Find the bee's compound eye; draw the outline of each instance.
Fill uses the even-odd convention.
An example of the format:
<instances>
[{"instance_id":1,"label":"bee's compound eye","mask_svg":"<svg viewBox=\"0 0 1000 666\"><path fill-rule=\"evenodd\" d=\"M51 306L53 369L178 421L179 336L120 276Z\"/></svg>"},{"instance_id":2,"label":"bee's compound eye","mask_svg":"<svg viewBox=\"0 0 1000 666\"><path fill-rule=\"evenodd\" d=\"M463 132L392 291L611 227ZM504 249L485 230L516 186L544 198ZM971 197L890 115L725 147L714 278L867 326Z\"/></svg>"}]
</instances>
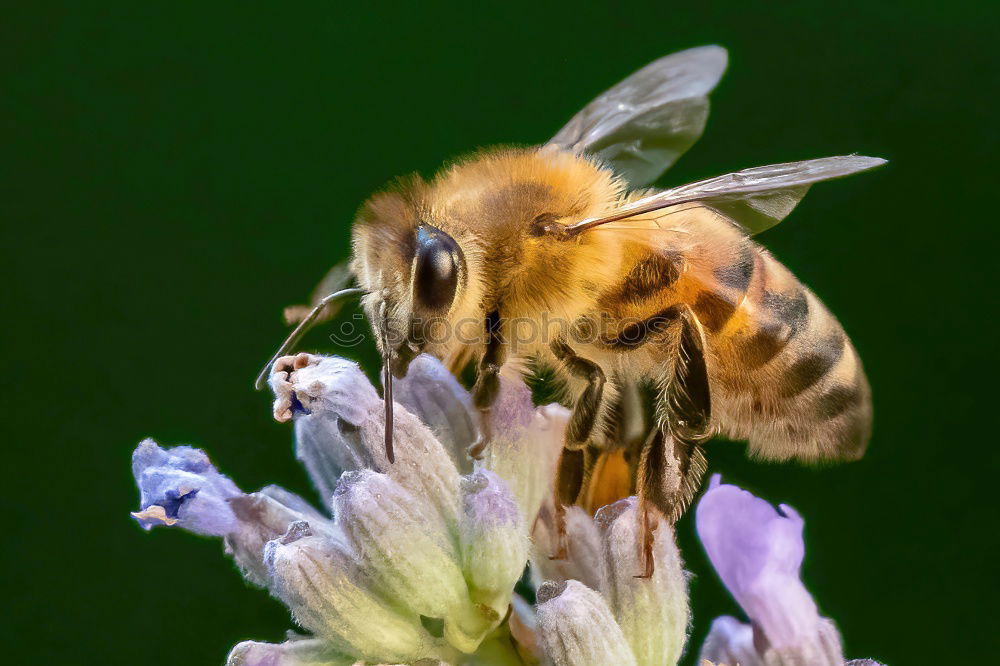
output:
<instances>
[{"instance_id":1,"label":"bee's compound eye","mask_svg":"<svg viewBox=\"0 0 1000 666\"><path fill-rule=\"evenodd\" d=\"M418 228L413 289L416 300L424 307L431 310L444 310L450 307L457 289L462 258L461 250L453 238L441 230L429 225L422 225Z\"/></svg>"}]
</instances>

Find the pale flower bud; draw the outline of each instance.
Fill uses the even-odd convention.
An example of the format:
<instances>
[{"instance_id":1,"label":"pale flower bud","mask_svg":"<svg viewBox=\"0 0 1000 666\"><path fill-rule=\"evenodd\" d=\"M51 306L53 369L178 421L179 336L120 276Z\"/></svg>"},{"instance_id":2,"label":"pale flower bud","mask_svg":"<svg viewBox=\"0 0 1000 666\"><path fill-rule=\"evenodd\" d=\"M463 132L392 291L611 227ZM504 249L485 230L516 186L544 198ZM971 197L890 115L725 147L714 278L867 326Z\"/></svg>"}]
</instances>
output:
<instances>
[{"instance_id":1,"label":"pale flower bud","mask_svg":"<svg viewBox=\"0 0 1000 666\"><path fill-rule=\"evenodd\" d=\"M478 438L478 417L469 394L439 360L427 354L420 354L410 363L406 376L395 383L394 396L396 402L421 419L450 454L462 473L468 473L472 466L467 450Z\"/></svg>"},{"instance_id":2,"label":"pale flower bud","mask_svg":"<svg viewBox=\"0 0 1000 666\"><path fill-rule=\"evenodd\" d=\"M227 657L226 666L346 666L354 662L353 658L333 651L328 643L319 639L310 639L296 636L281 644L276 644L253 641L245 641L236 645Z\"/></svg>"},{"instance_id":3,"label":"pale flower bud","mask_svg":"<svg viewBox=\"0 0 1000 666\"><path fill-rule=\"evenodd\" d=\"M653 533L654 574L648 579L636 578L643 568L640 558L642 517L635 498L631 497L605 507L598 512L595 521L603 530L604 556L600 590L607 600L639 666L648 666L677 663L685 645L689 621L687 580L671 526L665 521L660 521Z\"/></svg>"},{"instance_id":4,"label":"pale flower bud","mask_svg":"<svg viewBox=\"0 0 1000 666\"><path fill-rule=\"evenodd\" d=\"M527 560L528 536L518 508L504 482L492 472L480 471L462 480L462 494L463 514L460 531L463 567L472 589L474 600L492 607L500 616L505 613L511 590L522 574Z\"/></svg>"},{"instance_id":5,"label":"pale flower bud","mask_svg":"<svg viewBox=\"0 0 1000 666\"><path fill-rule=\"evenodd\" d=\"M263 560L263 553L266 543L284 534L293 522L308 521L313 532L330 536L334 533L333 522L320 514L297 495L281 488L269 486L259 492L232 498L228 504L239 521L239 528L225 536L224 541L227 554L232 556L249 581L266 588L269 581L266 567Z\"/></svg>"},{"instance_id":6,"label":"pale flower bud","mask_svg":"<svg viewBox=\"0 0 1000 666\"><path fill-rule=\"evenodd\" d=\"M603 545L599 528L585 510L578 506L565 506L566 557L561 559L551 559L558 549L554 509L550 500L543 504L532 535L531 558L531 569L532 579L536 587L547 581L560 582L571 579L578 580L592 589L600 589Z\"/></svg>"},{"instance_id":7,"label":"pale flower bud","mask_svg":"<svg viewBox=\"0 0 1000 666\"><path fill-rule=\"evenodd\" d=\"M606 601L596 592L574 579L561 583L545 583L538 591L537 622L538 640L546 656L557 666L607 665L635 666L636 660Z\"/></svg>"},{"instance_id":8,"label":"pale flower bud","mask_svg":"<svg viewBox=\"0 0 1000 666\"><path fill-rule=\"evenodd\" d=\"M467 589L458 561L457 551L447 528L435 511L385 475L368 469L345 473L333 496L336 521L357 556L359 565L371 582L384 596L398 601L414 613L432 618L446 619L467 601Z\"/></svg>"},{"instance_id":9,"label":"pale flower bud","mask_svg":"<svg viewBox=\"0 0 1000 666\"><path fill-rule=\"evenodd\" d=\"M276 411L288 404L288 416L295 418L296 450L325 501L329 501L342 472L366 468L385 473L414 495L428 498L449 525L457 525L458 473L454 461L427 426L401 405L397 404L394 413L394 441L395 463L390 464L386 458L384 438L384 405L374 388L356 364L341 358L301 355L300 367L289 374L283 371L272 376L271 384L276 393Z\"/></svg>"},{"instance_id":10,"label":"pale flower bud","mask_svg":"<svg viewBox=\"0 0 1000 666\"><path fill-rule=\"evenodd\" d=\"M267 543L264 559L270 573L272 593L290 608L298 623L328 643L331 650L359 658L375 661L408 661L430 656L434 652L433 639L423 628L417 615L402 613L390 607L370 591L365 583L365 574L356 566L355 555L348 546L333 539L313 535L306 522L292 524L285 536Z\"/></svg>"}]
</instances>

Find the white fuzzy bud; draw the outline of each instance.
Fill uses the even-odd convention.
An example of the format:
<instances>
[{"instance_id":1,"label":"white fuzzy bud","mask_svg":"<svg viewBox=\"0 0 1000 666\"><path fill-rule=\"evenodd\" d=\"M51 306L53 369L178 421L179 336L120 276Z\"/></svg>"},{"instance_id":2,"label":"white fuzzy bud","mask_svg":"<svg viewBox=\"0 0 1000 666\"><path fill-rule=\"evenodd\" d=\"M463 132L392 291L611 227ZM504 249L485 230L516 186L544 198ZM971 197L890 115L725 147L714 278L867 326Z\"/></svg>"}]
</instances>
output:
<instances>
[{"instance_id":1,"label":"white fuzzy bud","mask_svg":"<svg viewBox=\"0 0 1000 666\"><path fill-rule=\"evenodd\" d=\"M592 589L599 589L600 585L602 554L603 547L600 532L592 518L579 506L565 506L566 558L551 559L558 549L554 509L550 500L543 504L532 536L531 559L532 578L536 587L547 581L559 582L571 579L578 580Z\"/></svg>"},{"instance_id":2,"label":"white fuzzy bud","mask_svg":"<svg viewBox=\"0 0 1000 666\"><path fill-rule=\"evenodd\" d=\"M600 510L595 520L602 529L604 548L604 565L601 578L601 591L610 604L616 619L640 666L647 666L678 663L686 641L689 618L687 580L671 526L662 520L653 533L653 557L655 568L651 578L637 578L642 570L640 551L642 541L641 516L636 498L627 498Z\"/></svg>"},{"instance_id":3,"label":"white fuzzy bud","mask_svg":"<svg viewBox=\"0 0 1000 666\"><path fill-rule=\"evenodd\" d=\"M564 431L569 418L569 411L557 404L536 409L532 407L530 392L522 381L502 377L501 391L490 415L494 430L492 438L476 468L490 470L504 480L520 507L526 524L532 524L544 499L550 494L556 461L564 443Z\"/></svg>"},{"instance_id":4,"label":"white fuzzy bud","mask_svg":"<svg viewBox=\"0 0 1000 666\"><path fill-rule=\"evenodd\" d=\"M492 472L480 471L462 480L463 515L460 530L463 567L473 591L473 600L491 607L501 616L505 613L513 587L522 574L527 560L528 535L518 508L504 482Z\"/></svg>"},{"instance_id":5,"label":"white fuzzy bud","mask_svg":"<svg viewBox=\"0 0 1000 666\"><path fill-rule=\"evenodd\" d=\"M339 526L356 554L361 568L368 574L372 583L386 596L409 608L412 612L432 618L446 618L466 601L467 589L459 564L457 550L446 527L432 507L425 506L425 500L414 496L387 476L370 470L345 472L334 494L334 508Z\"/></svg>"},{"instance_id":6,"label":"white fuzzy bud","mask_svg":"<svg viewBox=\"0 0 1000 666\"><path fill-rule=\"evenodd\" d=\"M418 615L401 613L373 594L365 583L365 574L356 566L356 557L346 545L334 539L313 535L306 522L292 524L285 536L267 543L264 559L270 575L272 593L290 608L296 620L300 625L328 643L332 650L359 658L373 660L409 661L429 656L433 653L433 638L422 628Z\"/></svg>"},{"instance_id":7,"label":"white fuzzy bud","mask_svg":"<svg viewBox=\"0 0 1000 666\"><path fill-rule=\"evenodd\" d=\"M458 471L452 458L427 427L414 415L397 403L394 412L394 441L395 463L389 463L386 456L384 438L384 405L374 388L356 364L341 358L305 355L300 367L291 373L279 372L272 376L271 384L276 394L276 413L287 405L289 418L294 414L297 452L324 498L329 501L341 472L362 469L372 469L387 474L414 495L429 498L450 525L457 525Z\"/></svg>"},{"instance_id":8,"label":"white fuzzy bud","mask_svg":"<svg viewBox=\"0 0 1000 666\"><path fill-rule=\"evenodd\" d=\"M354 659L333 651L325 640L294 637L283 643L277 644L253 641L245 641L236 645L227 657L226 666L345 666L354 663Z\"/></svg>"},{"instance_id":9,"label":"white fuzzy bud","mask_svg":"<svg viewBox=\"0 0 1000 666\"><path fill-rule=\"evenodd\" d=\"M538 591L537 621L539 642L546 656L557 666L608 665L635 666L636 660L606 601L596 592L574 579L561 583L545 583Z\"/></svg>"},{"instance_id":10,"label":"white fuzzy bud","mask_svg":"<svg viewBox=\"0 0 1000 666\"><path fill-rule=\"evenodd\" d=\"M478 415L473 406L471 397L446 367L437 359L427 354L420 354L410 363L406 376L395 383L394 396L397 402L419 418L434 434L455 461L462 473L468 473L472 466L467 450L478 438Z\"/></svg>"}]
</instances>

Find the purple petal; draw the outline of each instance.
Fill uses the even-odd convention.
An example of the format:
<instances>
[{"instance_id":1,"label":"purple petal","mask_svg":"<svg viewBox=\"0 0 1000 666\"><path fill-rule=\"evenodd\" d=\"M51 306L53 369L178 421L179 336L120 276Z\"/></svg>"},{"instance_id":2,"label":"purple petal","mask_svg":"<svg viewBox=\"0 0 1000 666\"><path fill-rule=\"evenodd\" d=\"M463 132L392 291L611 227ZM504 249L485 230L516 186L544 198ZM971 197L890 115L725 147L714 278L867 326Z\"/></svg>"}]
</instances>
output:
<instances>
[{"instance_id":1,"label":"purple petal","mask_svg":"<svg viewBox=\"0 0 1000 666\"><path fill-rule=\"evenodd\" d=\"M290 523L307 519L319 533L326 534L332 531L334 524L297 495L277 486L268 486L257 493L245 494L229 479L217 471L204 452L186 446L164 449L148 438L139 444L133 455L133 471L141 492L141 510L132 514L145 529L158 525L176 526L203 535L224 537L226 552L233 557L248 580L264 587L267 583L267 572L263 560L263 547L269 541L285 533Z\"/></svg>"},{"instance_id":2,"label":"purple petal","mask_svg":"<svg viewBox=\"0 0 1000 666\"><path fill-rule=\"evenodd\" d=\"M696 522L698 534L713 565L730 592L763 635L769 645L778 648L797 645L813 640L820 632L820 620L815 603L798 577L804 553L802 534L804 521L792 508L782 505L780 513L769 503L734 485L722 484L716 474L696 508Z\"/></svg>"},{"instance_id":3,"label":"purple petal","mask_svg":"<svg viewBox=\"0 0 1000 666\"><path fill-rule=\"evenodd\" d=\"M156 525L176 525L201 535L222 536L236 529L238 521L230 507L229 500L243 494L235 484L216 470L204 452L185 446L163 449L150 438L140 443L133 454L133 473L140 491L140 511L132 514L142 527L147 530Z\"/></svg>"}]
</instances>

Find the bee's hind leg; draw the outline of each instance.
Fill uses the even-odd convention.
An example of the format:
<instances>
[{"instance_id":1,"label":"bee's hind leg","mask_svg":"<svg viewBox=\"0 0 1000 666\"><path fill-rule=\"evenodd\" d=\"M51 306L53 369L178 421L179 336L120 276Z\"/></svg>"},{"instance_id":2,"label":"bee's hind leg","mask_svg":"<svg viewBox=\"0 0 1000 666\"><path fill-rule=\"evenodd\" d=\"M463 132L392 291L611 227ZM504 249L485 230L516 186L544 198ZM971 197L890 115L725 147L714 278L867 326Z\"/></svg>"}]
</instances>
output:
<instances>
[{"instance_id":1,"label":"bee's hind leg","mask_svg":"<svg viewBox=\"0 0 1000 666\"><path fill-rule=\"evenodd\" d=\"M567 559L566 506L575 504L584 486L584 481L587 474L587 458L585 450L563 448L558 461L554 486L554 494L553 498L554 510L553 520L556 537L556 551L550 555L550 559L558 560Z\"/></svg>"},{"instance_id":2,"label":"bee's hind leg","mask_svg":"<svg viewBox=\"0 0 1000 666\"><path fill-rule=\"evenodd\" d=\"M631 493L628 487L627 470L611 469L619 461L609 462L608 456L621 452L616 450L610 452L598 446L591 444L581 449L563 448L557 466L553 500L555 508L553 521L556 535L556 552L551 555L549 559L565 559L567 555L567 542L565 516L567 506L580 505L590 514L605 504L615 501ZM617 494L613 499L597 506L593 503L594 485L609 485L602 490Z\"/></svg>"},{"instance_id":3,"label":"bee's hind leg","mask_svg":"<svg viewBox=\"0 0 1000 666\"><path fill-rule=\"evenodd\" d=\"M707 469L707 463L702 445L714 432L711 422L711 404L709 380L704 356L705 342L700 322L688 307L679 310L678 321L670 328L675 335L673 344L668 346L669 371L660 384L662 389L656 399L660 422L644 443L637 471L637 492L644 517L642 547L643 577L648 577L653 572L652 549L652 524L645 515L655 509L672 525L679 519L693 500Z\"/></svg>"},{"instance_id":4,"label":"bee's hind leg","mask_svg":"<svg viewBox=\"0 0 1000 666\"><path fill-rule=\"evenodd\" d=\"M641 572L633 577L646 579L651 578L654 572L653 545L653 530L658 519L658 513L657 509L644 500L639 500L638 517L640 521L640 528L641 540L639 545L640 549L640 556Z\"/></svg>"},{"instance_id":5,"label":"bee's hind leg","mask_svg":"<svg viewBox=\"0 0 1000 666\"><path fill-rule=\"evenodd\" d=\"M636 493L638 497L642 539L639 545L642 570L638 577L647 578L652 575L654 564L652 556L653 530L660 515L672 525L683 515L701 484L707 465L703 450L699 443L682 440L659 428L655 428L644 444L638 467Z\"/></svg>"},{"instance_id":6,"label":"bee's hind leg","mask_svg":"<svg viewBox=\"0 0 1000 666\"><path fill-rule=\"evenodd\" d=\"M587 385L575 403L557 473L554 499L557 542L556 559L566 556L565 506L579 504L590 514L605 505L610 504L634 493L636 475L647 428L640 392L635 382L617 373L606 378L603 370L595 363L579 356L562 341L552 344L552 351L570 373L587 381ZM651 531L646 540L646 550L651 549Z\"/></svg>"}]
</instances>

